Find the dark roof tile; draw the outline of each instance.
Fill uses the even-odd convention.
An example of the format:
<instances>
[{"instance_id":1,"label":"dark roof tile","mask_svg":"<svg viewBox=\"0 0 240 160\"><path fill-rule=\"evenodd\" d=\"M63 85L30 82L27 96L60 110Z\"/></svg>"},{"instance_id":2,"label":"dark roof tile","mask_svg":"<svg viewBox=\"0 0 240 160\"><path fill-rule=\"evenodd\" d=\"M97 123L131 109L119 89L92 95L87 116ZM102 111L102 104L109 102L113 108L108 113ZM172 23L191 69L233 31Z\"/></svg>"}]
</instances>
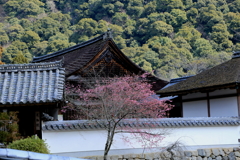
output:
<instances>
[{"instance_id":1,"label":"dark roof tile","mask_svg":"<svg viewBox=\"0 0 240 160\"><path fill-rule=\"evenodd\" d=\"M144 70L134 63L125 55L122 52L117 46L109 35L109 31L103 34L90 40L65 49L60 51L39 57L34 57L33 63L45 62L49 62L54 61L63 60L63 66L66 70L66 74L67 80L71 75L78 74L87 75L92 66L96 66L108 54L112 56L115 63L120 65L124 68L123 70L125 73L125 70L130 73L139 74L147 73ZM158 90L166 85L168 82L152 75L147 77L149 81L154 82L153 85L154 90ZM115 74L121 74L117 70Z\"/></svg>"},{"instance_id":2,"label":"dark roof tile","mask_svg":"<svg viewBox=\"0 0 240 160\"><path fill-rule=\"evenodd\" d=\"M210 90L222 88L226 88L233 87L239 84L240 82L240 58L234 58L226 62L204 71L192 77L187 78L187 79L174 84L156 92L162 96L166 96L184 94L202 91L205 90Z\"/></svg>"},{"instance_id":3,"label":"dark roof tile","mask_svg":"<svg viewBox=\"0 0 240 160\"><path fill-rule=\"evenodd\" d=\"M14 64L0 65L0 105L13 104L39 103L54 102L62 100L63 96L63 92L64 76L65 73L61 61L56 62L45 63L31 64Z\"/></svg>"}]
</instances>

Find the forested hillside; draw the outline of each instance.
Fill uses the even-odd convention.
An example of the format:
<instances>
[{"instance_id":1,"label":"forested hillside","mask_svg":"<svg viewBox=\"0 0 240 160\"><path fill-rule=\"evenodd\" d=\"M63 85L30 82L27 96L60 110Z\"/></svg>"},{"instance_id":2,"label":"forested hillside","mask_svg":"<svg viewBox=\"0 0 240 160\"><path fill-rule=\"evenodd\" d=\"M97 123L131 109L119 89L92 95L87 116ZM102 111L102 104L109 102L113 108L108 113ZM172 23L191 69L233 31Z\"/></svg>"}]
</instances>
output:
<instances>
[{"instance_id":1,"label":"forested hillside","mask_svg":"<svg viewBox=\"0 0 240 160\"><path fill-rule=\"evenodd\" d=\"M114 40L122 51L136 63L148 71L153 71L156 76L167 79L196 74L207 68L212 67L231 58L232 51L240 50L240 0L0 0L0 44L3 48L1 60L6 63L23 63L31 60L33 56L39 56L57 51L87 40L107 31L109 27L113 30Z\"/></svg>"}]
</instances>

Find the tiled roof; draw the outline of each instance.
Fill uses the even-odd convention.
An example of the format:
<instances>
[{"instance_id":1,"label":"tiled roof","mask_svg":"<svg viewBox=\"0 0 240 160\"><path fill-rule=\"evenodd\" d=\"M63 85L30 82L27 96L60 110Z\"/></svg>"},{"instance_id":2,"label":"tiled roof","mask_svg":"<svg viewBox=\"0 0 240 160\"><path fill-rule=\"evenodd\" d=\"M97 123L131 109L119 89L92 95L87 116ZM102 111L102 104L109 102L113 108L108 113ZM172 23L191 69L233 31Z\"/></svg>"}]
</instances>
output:
<instances>
[{"instance_id":1,"label":"tiled roof","mask_svg":"<svg viewBox=\"0 0 240 160\"><path fill-rule=\"evenodd\" d=\"M119 123L118 127L145 128L177 127L182 127L213 126L233 126L240 125L240 119L237 117L194 117L192 118L172 118L150 119L141 119L137 121L133 119L123 120ZM54 131L69 130L89 130L104 129L106 124L104 121L99 121L97 124L95 121L81 120L73 120L69 121L49 121L44 123L42 127L43 127L42 130Z\"/></svg>"},{"instance_id":2,"label":"tiled roof","mask_svg":"<svg viewBox=\"0 0 240 160\"><path fill-rule=\"evenodd\" d=\"M240 79L240 57L235 54L234 54L233 58L230 60L224 63L218 65L210 69L204 71L196 75L185 80L170 86L159 91L156 92L159 94L165 96L176 95L185 94L203 91L208 90L222 89L226 88L235 87L239 85Z\"/></svg>"},{"instance_id":3,"label":"tiled roof","mask_svg":"<svg viewBox=\"0 0 240 160\"><path fill-rule=\"evenodd\" d=\"M27 151L18 150L14 149L5 148L1 148L0 151L0 159L17 160L85 160L87 159L83 159L71 157L57 156L59 155L45 154L39 153Z\"/></svg>"},{"instance_id":4,"label":"tiled roof","mask_svg":"<svg viewBox=\"0 0 240 160\"><path fill-rule=\"evenodd\" d=\"M65 75L64 68L62 68L61 60L57 62L44 63L32 64L14 64L0 65L0 105L11 104L15 104L38 103L53 102L57 101L62 100L63 96L63 91Z\"/></svg>"},{"instance_id":5,"label":"tiled roof","mask_svg":"<svg viewBox=\"0 0 240 160\"><path fill-rule=\"evenodd\" d=\"M98 69L98 65L102 64L100 63L102 59L113 59L118 65L123 67L127 72L136 74L140 74L147 73L143 69L131 61L117 46L113 40L111 36L111 30L94 38L87 41L65 49L49 54L38 57L34 57L33 63L45 62L49 62L63 60L63 66L65 69L66 79L71 81L77 79L78 81L81 74L89 73L92 68L96 65ZM151 75L147 79L154 82L153 86L154 90L158 90L166 85L168 82ZM117 70L115 74L121 74ZM110 69L111 71L114 67Z\"/></svg>"},{"instance_id":6,"label":"tiled roof","mask_svg":"<svg viewBox=\"0 0 240 160\"><path fill-rule=\"evenodd\" d=\"M54 61L63 60L63 66L66 70L66 74L67 76L73 73L78 70L82 69L83 67L88 66L89 62L93 60L98 54L98 53L102 53L102 56L108 52L109 52L109 46L108 46L110 42L115 45L116 49L117 47L115 44L112 39L111 32L112 31L108 31L94 38L76 45L56 52L38 57L34 57L33 62L32 60L33 63L46 62L50 62ZM129 59L124 55L122 53L121 57L122 56L130 62L133 68L133 69L137 70L137 74L139 71L143 71L140 67L135 64ZM121 53L120 49L119 50Z\"/></svg>"},{"instance_id":7,"label":"tiled roof","mask_svg":"<svg viewBox=\"0 0 240 160\"><path fill-rule=\"evenodd\" d=\"M72 73L77 70L85 66L98 52L102 50L103 46L106 44L107 40L108 39L104 39L104 34L101 35L97 37L76 45L59 51L49 54L38 57L34 57L33 61L31 62L35 63L44 62L49 62L63 60L63 66L66 70L66 73L67 75Z\"/></svg>"},{"instance_id":8,"label":"tiled roof","mask_svg":"<svg viewBox=\"0 0 240 160\"><path fill-rule=\"evenodd\" d=\"M187 77L183 77L171 79L169 83L160 90L162 90L176 84L189 78L193 76L185 76Z\"/></svg>"}]
</instances>

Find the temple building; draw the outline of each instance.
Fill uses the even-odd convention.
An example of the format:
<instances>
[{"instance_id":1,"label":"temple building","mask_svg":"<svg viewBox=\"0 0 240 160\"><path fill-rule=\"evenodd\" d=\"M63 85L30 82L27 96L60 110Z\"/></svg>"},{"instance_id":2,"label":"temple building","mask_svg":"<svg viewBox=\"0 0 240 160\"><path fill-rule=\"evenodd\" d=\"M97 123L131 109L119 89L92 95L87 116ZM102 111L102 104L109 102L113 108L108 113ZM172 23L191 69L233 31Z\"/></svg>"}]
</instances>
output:
<instances>
[{"instance_id":1,"label":"temple building","mask_svg":"<svg viewBox=\"0 0 240 160\"><path fill-rule=\"evenodd\" d=\"M240 52L234 52L232 59L224 63L218 65L210 69L204 71L194 76L190 77L180 78L172 80L170 83L161 90L156 92L162 96L160 97L173 96L178 96L178 107L181 108L181 117L219 117L240 116Z\"/></svg>"},{"instance_id":2,"label":"temple building","mask_svg":"<svg viewBox=\"0 0 240 160\"><path fill-rule=\"evenodd\" d=\"M65 72L63 67L62 69L62 64L60 60L55 62L40 63L22 64L12 64L0 65L0 111L3 112L18 111L19 127L19 131L21 135L25 137L37 134L40 137L42 137L42 120L52 120L57 119L58 109L61 107L63 99L63 93L65 77L64 78Z\"/></svg>"},{"instance_id":3,"label":"temple building","mask_svg":"<svg viewBox=\"0 0 240 160\"><path fill-rule=\"evenodd\" d=\"M134 63L126 56L124 54L117 46L114 42L110 30L105 33L99 36L82 43L76 45L53 53L38 57L34 57L32 63L47 62L52 62L56 61L63 60L63 66L65 70L66 81L77 82L82 79L88 77L93 77L97 75L109 77L115 76L119 76L135 74L142 74L147 72ZM149 82L152 83L153 87L152 89L156 91L160 89L165 86L168 82L151 75L148 78Z\"/></svg>"}]
</instances>

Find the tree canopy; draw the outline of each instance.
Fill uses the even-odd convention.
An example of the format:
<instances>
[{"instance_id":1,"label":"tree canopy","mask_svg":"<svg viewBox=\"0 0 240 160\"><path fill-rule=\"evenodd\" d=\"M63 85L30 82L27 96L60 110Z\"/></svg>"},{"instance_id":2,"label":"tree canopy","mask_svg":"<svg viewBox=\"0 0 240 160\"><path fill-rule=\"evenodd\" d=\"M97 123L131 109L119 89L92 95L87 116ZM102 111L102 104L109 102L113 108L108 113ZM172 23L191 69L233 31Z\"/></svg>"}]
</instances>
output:
<instances>
[{"instance_id":1,"label":"tree canopy","mask_svg":"<svg viewBox=\"0 0 240 160\"><path fill-rule=\"evenodd\" d=\"M151 85L147 82L146 78L146 74L139 76L136 75L121 77L106 78L92 77L87 80L82 80L79 85L75 86L70 84L66 86L66 99L68 102L67 106L64 107L64 110L69 109L77 111L77 117L81 119L87 119L98 124L103 124L107 132L107 136L106 141L104 152L104 160L106 160L107 156L112 144L115 134L120 133L130 133L134 134L138 133L142 135L146 135L150 136L151 140L158 137L162 139L162 133L154 133L143 131L139 128L133 128L125 126L120 126L119 123L125 120L129 119L133 119L137 123L139 119L145 118L149 118L153 119L165 117L167 112L172 108L172 105L161 100L158 97L151 89Z\"/></svg>"},{"instance_id":2,"label":"tree canopy","mask_svg":"<svg viewBox=\"0 0 240 160\"><path fill-rule=\"evenodd\" d=\"M206 57L213 56L219 56L223 53L229 56L234 51L239 50L240 40L240 0L235 0L230 1L222 0L217 1L213 0L149 0L145 1L139 0L89 0L67 1L60 0L56 1L34 0L25 1L23 0L8 0L0 2L0 7L4 9L0 13L0 44L4 49L2 61L6 63L12 63L12 60L19 50L30 61L32 56L38 56L48 54L87 40L105 32L110 28L113 30L113 37L117 45L136 63L148 71L152 71L156 75L166 79L174 78L198 73L204 69L211 67L220 63L220 61L211 60L207 60ZM194 70L189 67L197 61L202 64L205 64L205 68ZM16 44L22 42L21 48Z\"/></svg>"}]
</instances>

